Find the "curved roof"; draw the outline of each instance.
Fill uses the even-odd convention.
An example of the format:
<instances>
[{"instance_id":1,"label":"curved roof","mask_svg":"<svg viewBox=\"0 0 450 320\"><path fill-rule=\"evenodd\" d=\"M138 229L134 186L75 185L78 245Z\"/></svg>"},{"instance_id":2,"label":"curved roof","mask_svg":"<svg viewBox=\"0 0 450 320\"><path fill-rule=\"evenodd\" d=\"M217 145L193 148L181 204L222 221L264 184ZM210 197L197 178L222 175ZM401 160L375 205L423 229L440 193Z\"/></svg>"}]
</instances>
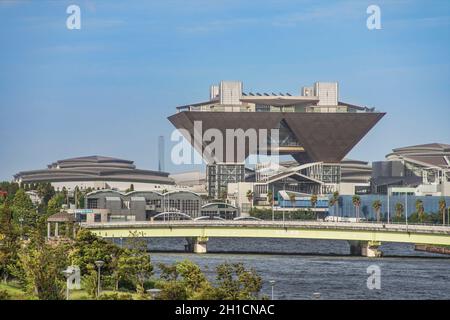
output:
<instances>
[{"instance_id":1,"label":"curved roof","mask_svg":"<svg viewBox=\"0 0 450 320\"><path fill-rule=\"evenodd\" d=\"M112 181L144 183L174 184L174 181L168 177L168 173L150 170L137 169L133 161L109 157L99 156L90 156L86 157L82 157L59 160L47 166L47 169L24 171L18 173L14 175L15 180L26 183L43 182L58 182L91 181Z\"/></svg>"},{"instance_id":2,"label":"curved roof","mask_svg":"<svg viewBox=\"0 0 450 320\"><path fill-rule=\"evenodd\" d=\"M385 156L389 160L402 159L411 162L415 163L422 166L437 167L448 169L450 166L450 145L446 144L438 143L431 143L427 144L417 145L398 148L393 149L393 152Z\"/></svg>"}]
</instances>

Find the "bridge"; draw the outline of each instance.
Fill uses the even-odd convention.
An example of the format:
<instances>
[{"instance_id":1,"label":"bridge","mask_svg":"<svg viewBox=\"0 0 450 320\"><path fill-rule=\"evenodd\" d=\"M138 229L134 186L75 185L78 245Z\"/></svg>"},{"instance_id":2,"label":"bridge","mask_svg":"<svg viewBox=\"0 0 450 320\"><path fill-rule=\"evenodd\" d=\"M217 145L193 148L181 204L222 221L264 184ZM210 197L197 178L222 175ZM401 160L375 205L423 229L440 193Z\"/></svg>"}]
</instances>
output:
<instances>
[{"instance_id":1,"label":"bridge","mask_svg":"<svg viewBox=\"0 0 450 320\"><path fill-rule=\"evenodd\" d=\"M382 242L393 242L450 246L450 226L393 224L360 222L334 222L312 221L250 221L214 220L207 221L203 220L194 221L190 220L174 220L170 221L114 222L81 223L81 227L86 228L100 237L111 238L144 237L148 238L157 237L185 237L188 243L187 249L196 253L207 253L207 239L217 237L256 238L282 238L344 240L349 241L351 254L372 257L382 256L379 247Z\"/></svg>"}]
</instances>

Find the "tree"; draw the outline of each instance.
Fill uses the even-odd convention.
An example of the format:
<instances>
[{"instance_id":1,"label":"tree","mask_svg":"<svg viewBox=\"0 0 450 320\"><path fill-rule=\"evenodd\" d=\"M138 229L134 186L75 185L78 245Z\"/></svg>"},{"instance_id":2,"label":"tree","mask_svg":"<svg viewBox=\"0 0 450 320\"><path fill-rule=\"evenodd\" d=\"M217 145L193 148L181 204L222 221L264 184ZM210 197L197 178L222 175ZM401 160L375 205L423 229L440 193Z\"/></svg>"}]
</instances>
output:
<instances>
[{"instance_id":1,"label":"tree","mask_svg":"<svg viewBox=\"0 0 450 320\"><path fill-rule=\"evenodd\" d=\"M270 206L272 206L274 202L273 193L272 189L271 191L270 189L267 194L267 200Z\"/></svg>"},{"instance_id":2,"label":"tree","mask_svg":"<svg viewBox=\"0 0 450 320\"><path fill-rule=\"evenodd\" d=\"M338 191L335 191L333 194L332 198L329 201L329 205L330 207L334 207L335 209L335 214L336 212L336 206L339 202L339 200L340 196Z\"/></svg>"},{"instance_id":3,"label":"tree","mask_svg":"<svg viewBox=\"0 0 450 320\"><path fill-rule=\"evenodd\" d=\"M217 286L215 292L215 299L226 300L244 300L257 299L262 286L262 279L256 272L254 269L246 269L242 263L231 264L227 263L223 263L216 267L217 277Z\"/></svg>"},{"instance_id":4,"label":"tree","mask_svg":"<svg viewBox=\"0 0 450 320\"><path fill-rule=\"evenodd\" d=\"M25 277L25 288L27 292L31 294L35 293L40 300L59 300L64 299L64 288L65 278L61 271L65 269L68 264L67 253L67 245L61 244L54 246L48 244L37 234L32 236L32 241L28 242L27 245L23 246L19 252L19 267L23 270Z\"/></svg>"},{"instance_id":5,"label":"tree","mask_svg":"<svg viewBox=\"0 0 450 320\"><path fill-rule=\"evenodd\" d=\"M228 193L227 195L227 190L221 190L220 194L219 195L219 199L223 201L224 202L226 201L227 197Z\"/></svg>"},{"instance_id":6,"label":"tree","mask_svg":"<svg viewBox=\"0 0 450 320\"><path fill-rule=\"evenodd\" d=\"M382 205L381 201L379 200L374 200L372 204L372 208L375 210L376 214L376 218L377 222L380 222L380 213Z\"/></svg>"},{"instance_id":7,"label":"tree","mask_svg":"<svg viewBox=\"0 0 450 320\"><path fill-rule=\"evenodd\" d=\"M205 300L214 298L214 289L200 269L198 265L189 260L185 260L171 265L158 264L161 271L160 281L155 284L162 290L158 298L161 299L171 299L175 300L190 299L196 300L199 299Z\"/></svg>"},{"instance_id":8,"label":"tree","mask_svg":"<svg viewBox=\"0 0 450 320\"><path fill-rule=\"evenodd\" d=\"M439 210L442 215L442 224L445 225L445 217L446 207L446 203L445 198L441 197L443 198L440 198L439 203Z\"/></svg>"},{"instance_id":9,"label":"tree","mask_svg":"<svg viewBox=\"0 0 450 320\"><path fill-rule=\"evenodd\" d=\"M201 271L199 266L191 261L185 260L176 264L176 270L182 279L181 282L185 288L188 299L199 300L203 300L210 299L214 296L212 293L213 289L206 277Z\"/></svg>"},{"instance_id":10,"label":"tree","mask_svg":"<svg viewBox=\"0 0 450 320\"><path fill-rule=\"evenodd\" d=\"M59 212L65 202L65 195L62 193L58 193L55 195L48 201L47 212L48 215L51 215Z\"/></svg>"},{"instance_id":11,"label":"tree","mask_svg":"<svg viewBox=\"0 0 450 320\"><path fill-rule=\"evenodd\" d=\"M247 199L250 203L250 206L253 207L253 204L254 192L253 192L250 190L248 190L246 194Z\"/></svg>"},{"instance_id":12,"label":"tree","mask_svg":"<svg viewBox=\"0 0 450 320\"><path fill-rule=\"evenodd\" d=\"M419 199L417 199L415 204L416 210L418 217L419 222L423 223L425 218L424 208L423 205L423 201Z\"/></svg>"},{"instance_id":13,"label":"tree","mask_svg":"<svg viewBox=\"0 0 450 320\"><path fill-rule=\"evenodd\" d=\"M152 275L153 269L147 249L145 241L140 240L137 238L131 238L127 243L127 248L120 253L117 264L118 276L119 280L130 280L135 286L138 293L144 293L144 282Z\"/></svg>"},{"instance_id":14,"label":"tree","mask_svg":"<svg viewBox=\"0 0 450 320\"><path fill-rule=\"evenodd\" d=\"M402 216L403 218L404 207L402 203L396 203L395 208L396 215L395 220L395 222L399 222L403 220Z\"/></svg>"},{"instance_id":15,"label":"tree","mask_svg":"<svg viewBox=\"0 0 450 320\"><path fill-rule=\"evenodd\" d=\"M14 270L16 267L18 259L18 253L20 246L20 233L16 225L14 224L12 212L7 204L0 207L0 274L4 282L7 282L8 278L14 274Z\"/></svg>"},{"instance_id":16,"label":"tree","mask_svg":"<svg viewBox=\"0 0 450 320\"><path fill-rule=\"evenodd\" d=\"M51 184L52 183L39 183L36 188L39 196L41 198L44 205L45 206L46 206L51 198L55 195L55 191Z\"/></svg>"},{"instance_id":17,"label":"tree","mask_svg":"<svg viewBox=\"0 0 450 320\"><path fill-rule=\"evenodd\" d=\"M127 193L135 191L134 190L134 184L130 184L130 186L125 192Z\"/></svg>"},{"instance_id":18,"label":"tree","mask_svg":"<svg viewBox=\"0 0 450 320\"><path fill-rule=\"evenodd\" d=\"M354 195L352 198L352 202L354 206L356 211L355 215L359 222L359 209L361 205L361 199L358 195Z\"/></svg>"},{"instance_id":19,"label":"tree","mask_svg":"<svg viewBox=\"0 0 450 320\"><path fill-rule=\"evenodd\" d=\"M37 218L37 213L32 202L30 198L23 189L19 189L16 193L14 197L12 206L13 216L16 223L20 222L21 227L24 229L20 230L25 234L28 232L29 228L35 226Z\"/></svg>"},{"instance_id":20,"label":"tree","mask_svg":"<svg viewBox=\"0 0 450 320\"><path fill-rule=\"evenodd\" d=\"M82 274L86 274L90 269L96 270L95 261L100 260L104 261L106 263L102 268L102 275L112 275L112 266L113 257L120 255L121 248L103 239L98 237L86 229L81 229L77 234L73 247L69 254L69 257L73 265L78 265Z\"/></svg>"}]
</instances>

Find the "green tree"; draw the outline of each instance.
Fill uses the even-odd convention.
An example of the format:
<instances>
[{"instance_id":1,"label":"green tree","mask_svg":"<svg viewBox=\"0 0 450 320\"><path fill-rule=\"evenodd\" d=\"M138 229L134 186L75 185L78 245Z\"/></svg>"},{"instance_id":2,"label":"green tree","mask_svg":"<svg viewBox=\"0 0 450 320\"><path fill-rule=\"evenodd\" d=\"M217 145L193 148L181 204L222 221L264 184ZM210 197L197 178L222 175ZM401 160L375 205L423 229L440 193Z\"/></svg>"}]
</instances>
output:
<instances>
[{"instance_id":1,"label":"green tree","mask_svg":"<svg viewBox=\"0 0 450 320\"><path fill-rule=\"evenodd\" d=\"M336 212L336 206L338 205L340 196L338 191L335 191L332 196L332 197L329 201L329 206L334 208L335 214ZM335 215L338 216L339 216L339 214Z\"/></svg>"},{"instance_id":2,"label":"green tree","mask_svg":"<svg viewBox=\"0 0 450 320\"><path fill-rule=\"evenodd\" d=\"M256 272L254 269L246 269L242 263L231 264L227 263L223 263L216 268L217 276L217 286L215 292L215 298L221 300L244 300L257 299L262 286L262 279Z\"/></svg>"},{"instance_id":3,"label":"green tree","mask_svg":"<svg viewBox=\"0 0 450 320\"><path fill-rule=\"evenodd\" d=\"M88 265L87 270L87 271L83 276L82 281L82 285L84 289L87 293L90 298L96 299L98 295L98 273L96 269L91 265Z\"/></svg>"},{"instance_id":4,"label":"green tree","mask_svg":"<svg viewBox=\"0 0 450 320\"><path fill-rule=\"evenodd\" d=\"M59 212L65 202L65 195L62 193L58 193L55 195L48 201L47 212L48 215L51 215Z\"/></svg>"},{"instance_id":5,"label":"green tree","mask_svg":"<svg viewBox=\"0 0 450 320\"><path fill-rule=\"evenodd\" d=\"M14 270L16 267L18 259L18 253L20 246L20 232L15 224L14 224L12 212L7 204L0 207L0 274L4 282L7 282L8 278L14 274Z\"/></svg>"},{"instance_id":6,"label":"green tree","mask_svg":"<svg viewBox=\"0 0 450 320\"><path fill-rule=\"evenodd\" d=\"M45 206L46 206L51 198L55 195L55 191L51 184L52 183L39 183L36 188L37 191L40 198L41 198L44 205Z\"/></svg>"},{"instance_id":7,"label":"green tree","mask_svg":"<svg viewBox=\"0 0 450 320\"><path fill-rule=\"evenodd\" d=\"M27 234L31 227L36 226L37 218L37 213L35 208L30 198L23 189L19 189L16 193L14 197L12 207L13 215L15 222L21 226L23 234Z\"/></svg>"},{"instance_id":8,"label":"green tree","mask_svg":"<svg viewBox=\"0 0 450 320\"><path fill-rule=\"evenodd\" d=\"M202 272L199 266L191 261L185 260L176 264L176 268L177 272L180 276L182 278L181 282L185 288L188 299L199 300L208 300L213 298L213 289L210 283Z\"/></svg>"},{"instance_id":9,"label":"green tree","mask_svg":"<svg viewBox=\"0 0 450 320\"><path fill-rule=\"evenodd\" d=\"M20 187L18 183L13 183L6 181L2 181L4 182L0 182L0 191L6 192L6 199L3 200L8 200L12 201L16 193L19 189Z\"/></svg>"},{"instance_id":10,"label":"green tree","mask_svg":"<svg viewBox=\"0 0 450 320\"><path fill-rule=\"evenodd\" d=\"M122 249L119 247L103 239L98 237L86 229L80 229L75 239L73 246L73 250L69 253L69 257L73 265L78 265L82 274L86 274L90 270L96 270L95 261L100 260L104 261L106 263L102 268L102 275L112 275L113 257L119 256Z\"/></svg>"},{"instance_id":11,"label":"green tree","mask_svg":"<svg viewBox=\"0 0 450 320\"><path fill-rule=\"evenodd\" d=\"M374 200L372 204L372 208L374 209L376 214L376 218L377 222L380 222L380 213L382 205L382 204L380 200Z\"/></svg>"},{"instance_id":12,"label":"green tree","mask_svg":"<svg viewBox=\"0 0 450 320\"><path fill-rule=\"evenodd\" d=\"M149 279L153 271L153 267L151 263L149 254L147 252L147 247L145 241L139 240L136 236L127 241L127 248L122 251L119 256L117 266L119 280L130 280L135 286L138 293L144 293L144 282Z\"/></svg>"},{"instance_id":13,"label":"green tree","mask_svg":"<svg viewBox=\"0 0 450 320\"><path fill-rule=\"evenodd\" d=\"M35 294L41 300L59 300L64 299L64 288L65 278L61 271L65 269L68 265L67 252L67 245L61 244L55 246L48 244L38 235L33 235L32 240L20 249L19 254L19 267L23 270L25 277L25 289L30 294Z\"/></svg>"},{"instance_id":14,"label":"green tree","mask_svg":"<svg viewBox=\"0 0 450 320\"><path fill-rule=\"evenodd\" d=\"M215 290L200 269L198 265L189 260L185 260L171 265L158 264L161 271L160 279L155 285L162 290L158 297L160 299L164 299L181 300L185 299L194 300L207 300L214 299L214 290Z\"/></svg>"},{"instance_id":15,"label":"green tree","mask_svg":"<svg viewBox=\"0 0 450 320\"><path fill-rule=\"evenodd\" d=\"M223 201L224 202L226 202L228 194L227 195L227 190L221 190L220 194L219 195L219 199Z\"/></svg>"},{"instance_id":16,"label":"green tree","mask_svg":"<svg viewBox=\"0 0 450 320\"><path fill-rule=\"evenodd\" d=\"M254 195L254 194L251 190L247 190L246 195L247 198L250 203L252 203Z\"/></svg>"},{"instance_id":17,"label":"green tree","mask_svg":"<svg viewBox=\"0 0 450 320\"><path fill-rule=\"evenodd\" d=\"M127 193L135 191L134 190L134 184L130 184L130 187L128 189L127 188L125 192Z\"/></svg>"},{"instance_id":18,"label":"green tree","mask_svg":"<svg viewBox=\"0 0 450 320\"><path fill-rule=\"evenodd\" d=\"M401 222L403 220L403 216L404 208L403 204L398 202L397 204L396 202L395 209L396 214L395 218L395 222Z\"/></svg>"},{"instance_id":19,"label":"green tree","mask_svg":"<svg viewBox=\"0 0 450 320\"><path fill-rule=\"evenodd\" d=\"M423 201L419 199L417 199L415 204L416 210L418 217L419 222L423 223L425 218L424 208L423 205Z\"/></svg>"},{"instance_id":20,"label":"green tree","mask_svg":"<svg viewBox=\"0 0 450 320\"><path fill-rule=\"evenodd\" d=\"M360 216L360 209L359 211L361 204L361 199L358 195L354 195L352 198L352 202L355 208L355 215L358 220Z\"/></svg>"}]
</instances>

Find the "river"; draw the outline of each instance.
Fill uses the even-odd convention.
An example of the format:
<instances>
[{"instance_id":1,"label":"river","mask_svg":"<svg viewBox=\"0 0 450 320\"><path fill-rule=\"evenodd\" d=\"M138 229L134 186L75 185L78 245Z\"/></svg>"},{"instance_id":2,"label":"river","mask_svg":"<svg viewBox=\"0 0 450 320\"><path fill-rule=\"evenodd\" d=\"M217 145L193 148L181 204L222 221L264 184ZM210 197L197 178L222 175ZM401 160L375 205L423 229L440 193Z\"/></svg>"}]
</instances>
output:
<instances>
[{"instance_id":1,"label":"river","mask_svg":"<svg viewBox=\"0 0 450 320\"><path fill-rule=\"evenodd\" d=\"M153 263L171 263L185 259L191 260L198 264L208 277L214 281L215 266L226 261L232 263L243 262L245 266L254 268L264 280L262 294L271 295L270 280L274 280L274 299L313 299L313 293L320 293L320 299L450 299L450 256L416 251L413 244L384 243L381 247L384 256L380 258L352 257L348 255L349 247L346 241L294 239L259 239L213 238L208 241L208 253L202 255L183 252L185 239L170 238L162 239L148 239L151 258ZM377 265L381 271L381 288L369 290L367 286L368 273L367 268L372 265Z\"/></svg>"}]
</instances>

